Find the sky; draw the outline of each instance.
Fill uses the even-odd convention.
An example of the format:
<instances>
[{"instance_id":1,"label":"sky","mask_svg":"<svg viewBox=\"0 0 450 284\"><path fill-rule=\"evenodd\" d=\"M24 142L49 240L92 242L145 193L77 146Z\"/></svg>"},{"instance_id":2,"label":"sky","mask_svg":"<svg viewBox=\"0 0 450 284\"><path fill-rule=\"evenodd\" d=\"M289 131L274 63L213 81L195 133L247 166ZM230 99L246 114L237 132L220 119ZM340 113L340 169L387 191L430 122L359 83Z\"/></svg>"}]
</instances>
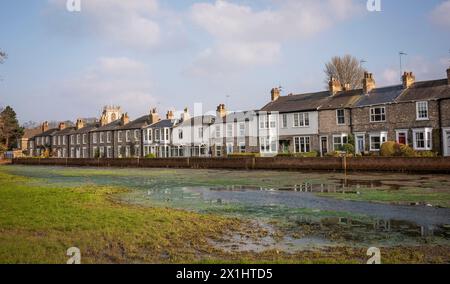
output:
<instances>
[{"instance_id":1,"label":"sky","mask_svg":"<svg viewBox=\"0 0 450 284\"><path fill-rule=\"evenodd\" d=\"M155 106L163 116L169 109L181 110L187 107L192 110L195 103L202 103L204 111L214 111L217 105L224 103L228 110L252 110L262 108L270 99L270 90L274 87L283 86L283 94L322 91L324 87L324 65L331 57L349 54L365 61L364 68L373 73L378 87L400 83L399 50L408 53L403 59L404 70L415 72L417 81L444 78L450 63L450 0L380 0L381 11L368 11L367 0L128 0L70 0L80 3L81 11L67 10L67 0L2 0L0 8L0 49L8 53L8 58L0 67L0 106L10 105L15 109L21 122L63 121L86 117L98 117L104 105L119 105L132 119L146 114Z\"/></svg>"}]
</instances>

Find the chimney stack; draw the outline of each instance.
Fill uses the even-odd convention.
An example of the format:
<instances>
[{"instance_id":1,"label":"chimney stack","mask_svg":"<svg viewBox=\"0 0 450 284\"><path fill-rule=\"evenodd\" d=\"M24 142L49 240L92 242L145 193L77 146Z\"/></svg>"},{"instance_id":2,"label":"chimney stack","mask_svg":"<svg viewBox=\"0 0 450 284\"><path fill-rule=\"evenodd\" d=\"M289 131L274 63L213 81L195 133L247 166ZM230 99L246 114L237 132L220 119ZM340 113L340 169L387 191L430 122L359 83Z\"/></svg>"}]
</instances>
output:
<instances>
[{"instance_id":1,"label":"chimney stack","mask_svg":"<svg viewBox=\"0 0 450 284\"><path fill-rule=\"evenodd\" d=\"M364 94L367 94L372 91L375 87L375 81L373 78L373 74L371 73L366 72L364 73L363 86L363 90Z\"/></svg>"},{"instance_id":2,"label":"chimney stack","mask_svg":"<svg viewBox=\"0 0 450 284\"><path fill-rule=\"evenodd\" d=\"M403 77L402 75L403 88L406 89L407 89L415 83L415 77L412 72L404 72Z\"/></svg>"},{"instance_id":3,"label":"chimney stack","mask_svg":"<svg viewBox=\"0 0 450 284\"><path fill-rule=\"evenodd\" d=\"M60 122L62 123L59 123L59 127L58 127L60 131L64 130L66 128L66 124L64 122Z\"/></svg>"},{"instance_id":4,"label":"chimney stack","mask_svg":"<svg viewBox=\"0 0 450 284\"><path fill-rule=\"evenodd\" d=\"M150 122L150 124L153 124L160 121L159 114L157 113L157 109L155 108L153 108L150 112L149 118Z\"/></svg>"},{"instance_id":5,"label":"chimney stack","mask_svg":"<svg viewBox=\"0 0 450 284\"><path fill-rule=\"evenodd\" d=\"M217 112L217 117L223 118L225 117L227 113L226 111L225 104L220 104L217 108L216 114Z\"/></svg>"},{"instance_id":6,"label":"chimney stack","mask_svg":"<svg viewBox=\"0 0 450 284\"><path fill-rule=\"evenodd\" d=\"M41 128L42 132L44 132L48 130L49 128L48 122L46 120L44 123L43 121Z\"/></svg>"},{"instance_id":7,"label":"chimney stack","mask_svg":"<svg viewBox=\"0 0 450 284\"><path fill-rule=\"evenodd\" d=\"M174 115L172 110L169 110L166 115L166 119L171 120L175 119L174 118Z\"/></svg>"},{"instance_id":8,"label":"chimney stack","mask_svg":"<svg viewBox=\"0 0 450 284\"><path fill-rule=\"evenodd\" d=\"M127 125L129 122L129 118L128 113L124 113L123 115L122 113L121 121L122 125Z\"/></svg>"},{"instance_id":9,"label":"chimney stack","mask_svg":"<svg viewBox=\"0 0 450 284\"><path fill-rule=\"evenodd\" d=\"M339 80L338 80L333 77L332 77L329 82L329 90L332 96L336 95L338 92L342 91L342 86Z\"/></svg>"},{"instance_id":10,"label":"chimney stack","mask_svg":"<svg viewBox=\"0 0 450 284\"><path fill-rule=\"evenodd\" d=\"M101 118L100 119L100 126L105 126L107 123L107 119L106 114L102 114Z\"/></svg>"},{"instance_id":11,"label":"chimney stack","mask_svg":"<svg viewBox=\"0 0 450 284\"><path fill-rule=\"evenodd\" d=\"M447 75L448 85L450 85L450 68L448 68L447 71Z\"/></svg>"},{"instance_id":12,"label":"chimney stack","mask_svg":"<svg viewBox=\"0 0 450 284\"><path fill-rule=\"evenodd\" d=\"M271 101L273 102L279 99L280 95L280 89L278 88L273 88L271 91Z\"/></svg>"},{"instance_id":13,"label":"chimney stack","mask_svg":"<svg viewBox=\"0 0 450 284\"><path fill-rule=\"evenodd\" d=\"M188 108L187 107L183 110L185 111L181 114L181 120L184 121L189 120L191 118L189 112Z\"/></svg>"},{"instance_id":14,"label":"chimney stack","mask_svg":"<svg viewBox=\"0 0 450 284\"><path fill-rule=\"evenodd\" d=\"M84 121L81 119L77 119L76 124L76 130L78 130L84 127Z\"/></svg>"}]
</instances>

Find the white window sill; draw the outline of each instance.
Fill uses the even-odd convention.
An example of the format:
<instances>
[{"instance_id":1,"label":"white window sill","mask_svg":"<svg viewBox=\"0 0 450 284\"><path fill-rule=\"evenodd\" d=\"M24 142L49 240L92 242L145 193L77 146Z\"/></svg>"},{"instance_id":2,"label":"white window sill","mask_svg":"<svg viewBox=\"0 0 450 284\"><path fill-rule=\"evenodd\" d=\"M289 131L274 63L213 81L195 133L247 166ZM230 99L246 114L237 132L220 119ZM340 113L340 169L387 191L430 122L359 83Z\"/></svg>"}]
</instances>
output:
<instances>
[{"instance_id":1,"label":"white window sill","mask_svg":"<svg viewBox=\"0 0 450 284\"><path fill-rule=\"evenodd\" d=\"M431 119L427 118L416 118L416 121L428 121Z\"/></svg>"}]
</instances>

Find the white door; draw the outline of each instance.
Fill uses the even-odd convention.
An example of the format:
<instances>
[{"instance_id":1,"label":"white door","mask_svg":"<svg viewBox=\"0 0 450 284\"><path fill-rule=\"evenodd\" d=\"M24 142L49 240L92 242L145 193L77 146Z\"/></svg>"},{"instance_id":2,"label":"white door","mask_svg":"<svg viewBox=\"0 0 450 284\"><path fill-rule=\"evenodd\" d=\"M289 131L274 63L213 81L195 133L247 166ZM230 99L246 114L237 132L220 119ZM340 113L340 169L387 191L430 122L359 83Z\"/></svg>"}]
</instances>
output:
<instances>
[{"instance_id":1,"label":"white door","mask_svg":"<svg viewBox=\"0 0 450 284\"><path fill-rule=\"evenodd\" d=\"M450 131L446 131L446 135L445 133L446 138L445 141L446 141L445 146L446 147L445 150L444 155L446 156L450 156Z\"/></svg>"},{"instance_id":2,"label":"white door","mask_svg":"<svg viewBox=\"0 0 450 284\"><path fill-rule=\"evenodd\" d=\"M363 153L365 151L364 147L365 149L364 140L364 135L357 135L356 138L356 153L359 154Z\"/></svg>"}]
</instances>

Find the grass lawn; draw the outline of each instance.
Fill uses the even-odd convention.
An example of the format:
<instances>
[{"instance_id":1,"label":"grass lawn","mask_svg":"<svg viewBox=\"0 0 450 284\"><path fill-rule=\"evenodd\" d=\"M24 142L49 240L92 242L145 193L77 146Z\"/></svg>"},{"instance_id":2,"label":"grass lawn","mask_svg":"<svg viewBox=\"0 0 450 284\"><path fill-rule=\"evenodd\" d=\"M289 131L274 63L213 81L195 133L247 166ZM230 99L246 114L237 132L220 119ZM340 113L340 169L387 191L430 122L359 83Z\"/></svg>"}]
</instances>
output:
<instances>
[{"instance_id":1,"label":"grass lawn","mask_svg":"<svg viewBox=\"0 0 450 284\"><path fill-rule=\"evenodd\" d=\"M59 188L36 179L23 177L9 173L6 166L0 166L0 263L65 263L68 258L65 253L69 247L80 247L82 263L364 263L367 257L363 248L334 248L321 251L309 251L294 253L280 252L271 250L260 253L248 252L225 252L214 247L209 240L219 240L231 232L239 232L250 237L256 237L261 233L260 229L248 226L247 221L210 214L200 214L167 208L146 208L118 202L114 195L124 190L119 188L93 186L89 184L71 188ZM396 263L450 262L450 258L447 247L437 247L425 246L412 248L392 248L383 250L383 261Z\"/></svg>"}]
</instances>

